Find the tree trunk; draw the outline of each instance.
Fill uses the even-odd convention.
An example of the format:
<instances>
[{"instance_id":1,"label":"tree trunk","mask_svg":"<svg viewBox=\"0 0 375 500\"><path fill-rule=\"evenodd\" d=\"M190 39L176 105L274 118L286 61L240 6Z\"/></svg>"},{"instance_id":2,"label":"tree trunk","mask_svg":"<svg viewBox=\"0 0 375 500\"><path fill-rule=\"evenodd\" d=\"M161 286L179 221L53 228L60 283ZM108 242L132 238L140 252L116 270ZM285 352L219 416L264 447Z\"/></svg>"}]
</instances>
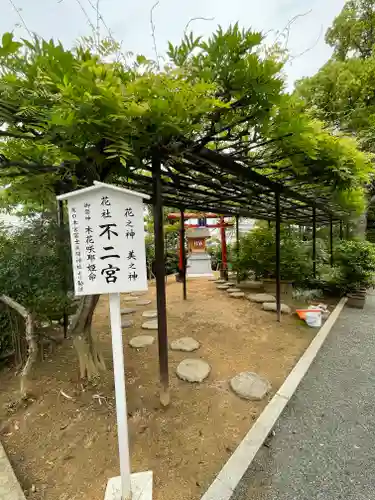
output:
<instances>
[{"instance_id":1,"label":"tree trunk","mask_svg":"<svg viewBox=\"0 0 375 500\"><path fill-rule=\"evenodd\" d=\"M22 305L5 295L1 295L0 300L7 305L19 313L25 319L25 335L28 346L28 356L25 365L21 372L21 379L20 386L21 398L25 398L27 395L27 387L28 377L37 358L38 352L38 344L35 335L34 320L32 314L27 311Z\"/></svg>"},{"instance_id":2,"label":"tree trunk","mask_svg":"<svg viewBox=\"0 0 375 500\"><path fill-rule=\"evenodd\" d=\"M106 371L104 359L98 345L96 337L93 333L91 328L94 311L99 299L99 295L90 295L82 298L79 307L70 327L70 333L73 338L73 343L77 352L79 362L80 378L86 378L89 380L99 375L100 371Z\"/></svg>"},{"instance_id":3,"label":"tree trunk","mask_svg":"<svg viewBox=\"0 0 375 500\"><path fill-rule=\"evenodd\" d=\"M357 219L355 226L355 233L354 235L358 238L364 240L366 239L367 223L367 217L370 206L375 202L375 196L373 195L369 201L366 211Z\"/></svg>"}]
</instances>

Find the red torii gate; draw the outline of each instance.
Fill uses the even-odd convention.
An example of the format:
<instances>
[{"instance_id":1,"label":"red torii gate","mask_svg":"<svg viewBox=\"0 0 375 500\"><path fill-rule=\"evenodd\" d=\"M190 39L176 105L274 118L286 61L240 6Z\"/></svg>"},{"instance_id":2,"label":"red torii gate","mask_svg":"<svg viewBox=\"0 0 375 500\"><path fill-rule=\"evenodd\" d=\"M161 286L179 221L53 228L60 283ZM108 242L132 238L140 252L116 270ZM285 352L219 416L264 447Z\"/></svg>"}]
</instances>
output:
<instances>
[{"instance_id":1,"label":"red torii gate","mask_svg":"<svg viewBox=\"0 0 375 500\"><path fill-rule=\"evenodd\" d=\"M180 213L176 212L168 214L168 220L175 220L180 219L181 223L180 230L179 264L179 269L184 281L184 298L186 298L186 280L185 257L185 251L184 238L185 228L195 228L199 227L214 228L219 228L221 237L222 264L222 268L221 272L224 278L228 279L228 270L227 253L226 234L225 229L229 227L233 227L233 223L225 222L224 217L213 213L186 213L182 211ZM216 219L219 218L221 222L214 224L186 224L184 219Z\"/></svg>"}]
</instances>

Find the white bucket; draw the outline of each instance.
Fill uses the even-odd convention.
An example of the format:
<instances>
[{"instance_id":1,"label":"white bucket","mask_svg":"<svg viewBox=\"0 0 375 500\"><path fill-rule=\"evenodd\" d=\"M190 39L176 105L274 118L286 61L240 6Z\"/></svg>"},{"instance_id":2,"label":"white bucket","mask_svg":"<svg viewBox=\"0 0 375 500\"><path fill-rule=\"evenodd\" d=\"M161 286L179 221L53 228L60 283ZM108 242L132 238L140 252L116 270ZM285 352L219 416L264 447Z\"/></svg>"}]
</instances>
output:
<instances>
[{"instance_id":1,"label":"white bucket","mask_svg":"<svg viewBox=\"0 0 375 500\"><path fill-rule=\"evenodd\" d=\"M311 327L320 328L322 324L322 315L321 311L317 311L315 310L310 312L306 312L306 318L305 320L307 325Z\"/></svg>"}]
</instances>

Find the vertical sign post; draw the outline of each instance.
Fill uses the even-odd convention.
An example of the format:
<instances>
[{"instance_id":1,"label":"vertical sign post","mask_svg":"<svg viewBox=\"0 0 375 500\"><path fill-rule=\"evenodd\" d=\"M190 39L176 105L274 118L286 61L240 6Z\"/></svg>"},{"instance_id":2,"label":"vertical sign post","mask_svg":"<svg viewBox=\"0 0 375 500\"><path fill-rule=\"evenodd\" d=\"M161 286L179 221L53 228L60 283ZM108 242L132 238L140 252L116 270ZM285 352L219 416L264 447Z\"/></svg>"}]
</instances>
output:
<instances>
[{"instance_id":1,"label":"vertical sign post","mask_svg":"<svg viewBox=\"0 0 375 500\"><path fill-rule=\"evenodd\" d=\"M115 387L120 469L121 476L109 479L104 500L152 500L152 471L130 474L130 464L124 362L120 302L120 293L148 290L146 264L143 205L142 199L149 196L95 181L93 186L58 196L58 200L68 199L68 206L75 293L76 296L103 294L109 294L110 318L112 341Z\"/></svg>"}]
</instances>

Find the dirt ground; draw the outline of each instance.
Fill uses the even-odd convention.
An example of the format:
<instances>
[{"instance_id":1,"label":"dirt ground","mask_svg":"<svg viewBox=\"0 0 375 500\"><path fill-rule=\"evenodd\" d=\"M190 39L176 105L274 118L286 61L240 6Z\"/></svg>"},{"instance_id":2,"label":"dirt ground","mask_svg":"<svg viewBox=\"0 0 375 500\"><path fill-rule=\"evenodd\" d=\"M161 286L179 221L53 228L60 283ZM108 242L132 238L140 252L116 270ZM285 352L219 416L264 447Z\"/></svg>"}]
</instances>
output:
<instances>
[{"instance_id":1,"label":"dirt ground","mask_svg":"<svg viewBox=\"0 0 375 500\"><path fill-rule=\"evenodd\" d=\"M169 339L190 335L202 343L200 349L193 353L169 351L171 390L172 399L169 409L160 408L158 393L158 362L157 343L143 350L129 348L127 340L141 331L141 311L155 307L155 287L151 286L147 296L153 299L153 303L134 314L135 326L124 331L131 459L133 471L154 470L154 500L196 500L200 497L269 400L254 403L240 399L229 390L228 379L242 371L253 371L267 378L272 384L271 398L313 338L316 331L305 326L293 316L283 316L282 323L277 324L275 314L262 311L260 306L241 299L231 299L226 292L217 290L214 283L203 280L193 280L188 282L188 301L182 301L182 285L169 281L167 289ZM11 403L19 386L13 371L4 369L0 373L0 423L1 439L24 489L32 500L103 500L107 479L119 474L115 414L115 409L107 299L103 297L98 304L93 324L102 343L108 371L96 385L82 386L78 380L78 365L71 341L67 341L36 368L33 385L35 400L25 407L14 409ZM203 358L213 367L209 376L200 386L181 381L174 375L177 364L186 357Z\"/></svg>"}]
</instances>

